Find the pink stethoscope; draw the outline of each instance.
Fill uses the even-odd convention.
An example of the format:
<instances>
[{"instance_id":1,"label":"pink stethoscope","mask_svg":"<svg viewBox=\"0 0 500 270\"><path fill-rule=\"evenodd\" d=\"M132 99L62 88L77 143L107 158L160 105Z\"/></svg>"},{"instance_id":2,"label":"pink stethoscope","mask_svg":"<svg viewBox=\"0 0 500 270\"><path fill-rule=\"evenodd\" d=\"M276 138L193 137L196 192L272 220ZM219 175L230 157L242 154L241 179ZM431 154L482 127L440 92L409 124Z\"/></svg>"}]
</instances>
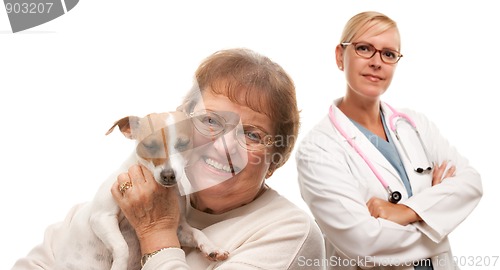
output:
<instances>
[{"instance_id":1,"label":"pink stethoscope","mask_svg":"<svg viewBox=\"0 0 500 270\"><path fill-rule=\"evenodd\" d=\"M361 157L369 167L388 193L388 201L395 204L401 200L402 196L400 192L396 191L392 191L390 187L365 154L361 150L359 147L348 135L341 127L337 120L335 119L333 111L333 104L329 110L329 116L330 120L334 126ZM389 125L391 130L395 133L396 137L400 143L403 150L406 156L411 164L411 160L405 147L401 142L400 137L397 130L397 122L402 120L408 123L412 127L416 134L419 140L428 162L429 166L425 168L420 167L414 168L414 171L420 174L432 171L432 164L430 161L429 156L424 144L413 120L407 115L403 113L397 111L393 108L387 104L386 105L393 113L389 119ZM399 120L395 120L396 117Z\"/></svg>"}]
</instances>

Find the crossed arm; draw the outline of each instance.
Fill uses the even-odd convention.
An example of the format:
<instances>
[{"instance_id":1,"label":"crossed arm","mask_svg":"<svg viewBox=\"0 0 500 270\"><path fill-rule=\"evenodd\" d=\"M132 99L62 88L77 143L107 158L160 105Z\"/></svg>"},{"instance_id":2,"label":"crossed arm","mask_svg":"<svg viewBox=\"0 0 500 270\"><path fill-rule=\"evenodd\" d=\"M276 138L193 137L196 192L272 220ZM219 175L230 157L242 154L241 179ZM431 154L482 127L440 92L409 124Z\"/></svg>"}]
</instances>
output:
<instances>
[{"instance_id":1,"label":"crossed arm","mask_svg":"<svg viewBox=\"0 0 500 270\"><path fill-rule=\"evenodd\" d=\"M375 218L381 218L392 221L399 224L404 226L414 222L422 220L420 216L411 208L403 204L394 204L387 201L376 197L372 197L366 204L371 215ZM440 165L435 167L433 171L432 186L438 185L446 178L454 176L456 168L455 166L451 166L447 171L446 168L448 164L447 160Z\"/></svg>"}]
</instances>

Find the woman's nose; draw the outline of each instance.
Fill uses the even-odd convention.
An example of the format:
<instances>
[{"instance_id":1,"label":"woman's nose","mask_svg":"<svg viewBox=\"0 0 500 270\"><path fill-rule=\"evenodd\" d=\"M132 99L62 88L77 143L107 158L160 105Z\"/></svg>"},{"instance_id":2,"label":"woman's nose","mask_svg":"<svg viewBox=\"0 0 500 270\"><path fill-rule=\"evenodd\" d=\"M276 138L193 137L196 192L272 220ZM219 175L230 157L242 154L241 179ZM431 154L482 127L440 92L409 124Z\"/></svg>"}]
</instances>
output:
<instances>
[{"instance_id":1,"label":"woman's nose","mask_svg":"<svg viewBox=\"0 0 500 270\"><path fill-rule=\"evenodd\" d=\"M236 135L235 129L233 129L229 131L225 134L216 139L214 143L214 148L220 153L225 155L228 154L232 154L236 153L239 149L239 144Z\"/></svg>"},{"instance_id":2,"label":"woman's nose","mask_svg":"<svg viewBox=\"0 0 500 270\"><path fill-rule=\"evenodd\" d=\"M380 69L382 65L382 61L380 53L382 52L377 52L368 60L370 60L369 64L370 68L377 70Z\"/></svg>"}]
</instances>

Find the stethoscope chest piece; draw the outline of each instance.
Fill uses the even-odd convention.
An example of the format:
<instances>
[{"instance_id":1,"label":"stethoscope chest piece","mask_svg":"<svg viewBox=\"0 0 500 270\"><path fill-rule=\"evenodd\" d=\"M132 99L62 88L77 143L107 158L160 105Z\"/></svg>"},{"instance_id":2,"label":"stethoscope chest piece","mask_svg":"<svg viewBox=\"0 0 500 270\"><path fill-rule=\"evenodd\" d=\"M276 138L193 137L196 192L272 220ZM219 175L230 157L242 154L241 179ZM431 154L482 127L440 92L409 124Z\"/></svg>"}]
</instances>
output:
<instances>
[{"instance_id":1,"label":"stethoscope chest piece","mask_svg":"<svg viewBox=\"0 0 500 270\"><path fill-rule=\"evenodd\" d=\"M394 204L396 204L400 201L402 197L401 193L397 191L394 191L389 193L388 201Z\"/></svg>"}]
</instances>

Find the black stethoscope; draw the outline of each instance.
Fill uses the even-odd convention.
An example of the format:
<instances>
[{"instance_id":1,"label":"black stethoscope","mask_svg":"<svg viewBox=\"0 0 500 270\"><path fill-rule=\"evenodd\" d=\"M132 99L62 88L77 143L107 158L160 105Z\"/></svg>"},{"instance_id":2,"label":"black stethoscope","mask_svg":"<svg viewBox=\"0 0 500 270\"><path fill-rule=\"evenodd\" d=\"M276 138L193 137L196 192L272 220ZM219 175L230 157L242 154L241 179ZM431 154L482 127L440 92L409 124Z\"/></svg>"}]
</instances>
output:
<instances>
[{"instance_id":1,"label":"black stethoscope","mask_svg":"<svg viewBox=\"0 0 500 270\"><path fill-rule=\"evenodd\" d=\"M329 110L329 116L330 120L334 126L361 157L369 167L388 193L388 201L395 204L401 200L402 196L399 191L392 191L387 183L368 158L362 151L359 147L348 135L341 127L337 120L335 119L333 111L333 104ZM400 137L397 130L397 126L399 121L403 121L407 123L411 126L418 138L429 165L426 167L415 167L414 171L420 174L427 173L432 171L432 164L430 161L428 153L423 142L414 122L408 115L399 112L387 104L388 109L389 107L393 113L390 117L389 120L390 129L394 132L405 154L408 159L413 164L404 145L401 141Z\"/></svg>"}]
</instances>

